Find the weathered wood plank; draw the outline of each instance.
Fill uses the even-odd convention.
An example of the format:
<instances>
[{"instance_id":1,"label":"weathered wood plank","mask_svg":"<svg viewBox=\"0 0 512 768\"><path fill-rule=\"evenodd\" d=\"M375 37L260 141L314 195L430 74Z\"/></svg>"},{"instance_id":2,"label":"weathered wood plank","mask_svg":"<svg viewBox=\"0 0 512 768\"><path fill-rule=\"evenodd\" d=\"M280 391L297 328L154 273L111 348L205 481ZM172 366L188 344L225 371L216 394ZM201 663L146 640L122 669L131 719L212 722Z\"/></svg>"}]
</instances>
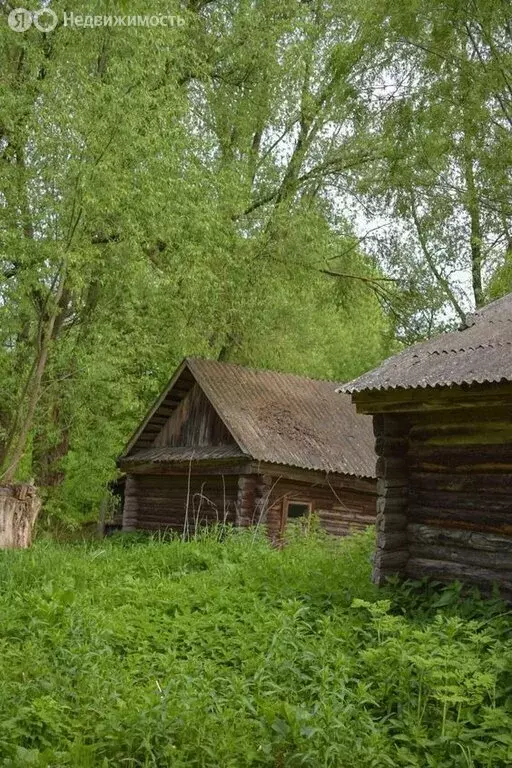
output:
<instances>
[{"instance_id":1,"label":"weathered wood plank","mask_svg":"<svg viewBox=\"0 0 512 768\"><path fill-rule=\"evenodd\" d=\"M457 410L464 412L478 407L483 408L503 407L506 402L512 402L512 385L505 383L493 384L487 383L481 385L475 384L470 389L459 386L454 386L429 390L420 389L392 389L384 391L354 393L353 400L356 405L358 412L374 414L378 416L390 415L397 416L411 413L415 419L424 410L427 414L445 411L453 412Z\"/></svg>"},{"instance_id":2,"label":"weathered wood plank","mask_svg":"<svg viewBox=\"0 0 512 768\"><path fill-rule=\"evenodd\" d=\"M460 474L452 473L448 475L431 472L410 472L410 487L423 491L433 490L437 492L446 491L454 494L466 492L484 494L491 496L512 492L512 473L482 473Z\"/></svg>"},{"instance_id":3,"label":"weathered wood plank","mask_svg":"<svg viewBox=\"0 0 512 768\"><path fill-rule=\"evenodd\" d=\"M412 558L416 558L440 561L451 563L458 563L469 566L473 566L500 571L512 571L512 559L510 552L483 550L452 546L444 546L429 544L416 544L412 543L409 547L410 554ZM510 577L512 580L512 573Z\"/></svg>"},{"instance_id":4,"label":"weathered wood plank","mask_svg":"<svg viewBox=\"0 0 512 768\"><path fill-rule=\"evenodd\" d=\"M495 583L503 587L508 591L512 593L512 572L479 567L475 565L414 557L409 559L406 566L406 573L410 578L420 579L426 576L441 581L449 581L458 580L465 581L479 585L488 585Z\"/></svg>"},{"instance_id":5,"label":"weathered wood plank","mask_svg":"<svg viewBox=\"0 0 512 768\"><path fill-rule=\"evenodd\" d=\"M376 523L377 531L387 532L392 531L401 531L406 529L407 523L407 516L403 514L388 512L377 514Z\"/></svg>"},{"instance_id":6,"label":"weathered wood plank","mask_svg":"<svg viewBox=\"0 0 512 768\"><path fill-rule=\"evenodd\" d=\"M512 537L492 534L479 531L453 530L425 525L409 523L407 527L407 534L410 542L420 545L430 544L465 547L492 552L504 552L512 554Z\"/></svg>"},{"instance_id":7,"label":"weathered wood plank","mask_svg":"<svg viewBox=\"0 0 512 768\"><path fill-rule=\"evenodd\" d=\"M383 550L390 551L406 549L408 540L406 530L388 532L378 528L377 535L377 547Z\"/></svg>"}]
</instances>

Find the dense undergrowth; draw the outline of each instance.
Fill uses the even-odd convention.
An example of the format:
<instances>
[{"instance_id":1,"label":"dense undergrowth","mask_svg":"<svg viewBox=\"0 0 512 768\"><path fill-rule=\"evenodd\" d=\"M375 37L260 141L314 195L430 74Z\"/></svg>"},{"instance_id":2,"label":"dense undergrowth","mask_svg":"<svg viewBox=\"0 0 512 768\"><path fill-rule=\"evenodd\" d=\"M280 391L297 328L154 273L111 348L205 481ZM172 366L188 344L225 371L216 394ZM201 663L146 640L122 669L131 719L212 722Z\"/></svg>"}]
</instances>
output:
<instances>
[{"instance_id":1,"label":"dense undergrowth","mask_svg":"<svg viewBox=\"0 0 512 768\"><path fill-rule=\"evenodd\" d=\"M463 599L456 585L443 590L413 583L379 592L369 583L372 533L337 542L319 538L299 539L282 551L270 550L265 541L235 532L221 542L213 535L187 543L125 538L79 545L38 542L30 552L0 552L0 765L5 766L153 766L242 768L246 766L360 768L371 766L488 766L494 768L512 764L512 645L510 613L498 600L480 600L477 594Z\"/></svg>"}]
</instances>

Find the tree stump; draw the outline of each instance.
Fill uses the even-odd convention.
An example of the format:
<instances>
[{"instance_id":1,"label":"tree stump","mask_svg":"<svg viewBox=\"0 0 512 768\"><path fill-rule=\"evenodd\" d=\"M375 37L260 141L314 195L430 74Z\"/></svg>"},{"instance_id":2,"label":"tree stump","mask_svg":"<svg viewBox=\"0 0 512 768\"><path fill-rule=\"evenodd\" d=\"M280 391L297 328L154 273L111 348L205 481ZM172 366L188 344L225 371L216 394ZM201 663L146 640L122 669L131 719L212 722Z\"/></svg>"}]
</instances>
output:
<instances>
[{"instance_id":1,"label":"tree stump","mask_svg":"<svg viewBox=\"0 0 512 768\"><path fill-rule=\"evenodd\" d=\"M38 496L35 487L29 484L15 484L0 487L0 548L27 548L31 545L33 528L41 507L41 501Z\"/></svg>"}]
</instances>

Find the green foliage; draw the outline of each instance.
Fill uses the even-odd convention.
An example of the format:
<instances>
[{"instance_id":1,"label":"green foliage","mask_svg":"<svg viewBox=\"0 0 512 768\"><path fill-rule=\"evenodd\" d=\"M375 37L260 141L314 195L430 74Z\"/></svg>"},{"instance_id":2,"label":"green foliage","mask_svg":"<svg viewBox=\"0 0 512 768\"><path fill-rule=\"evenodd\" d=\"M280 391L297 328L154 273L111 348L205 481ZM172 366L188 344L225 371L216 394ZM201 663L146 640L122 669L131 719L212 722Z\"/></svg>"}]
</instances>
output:
<instances>
[{"instance_id":1,"label":"green foliage","mask_svg":"<svg viewBox=\"0 0 512 768\"><path fill-rule=\"evenodd\" d=\"M393 337L409 344L463 320L471 307L510 289L511 214L512 39L506 0L475 0L471 3L332 0L328 3L291 0L191 0L174 7L155 0L151 13L182 13L185 24L178 27L93 26L13 33L6 24L7 4L0 8L0 474L7 479L33 478L44 488L52 515L79 518L94 512L124 441L183 355L196 354L345 380L373 366L394 349ZM146 14L142 0L115 5L93 0L86 15ZM59 17L70 9L63 0L51 0Z\"/></svg>"},{"instance_id":2,"label":"green foliage","mask_svg":"<svg viewBox=\"0 0 512 768\"><path fill-rule=\"evenodd\" d=\"M222 3L197 1L181 9L185 22L181 27L141 28L131 27L73 28L61 26L45 35L33 27L23 35L13 34L2 15L0 29L2 76L0 88L0 470L20 479L34 477L47 496L46 515L78 518L95 513L106 482L115 475L115 460L130 432L184 355L198 354L338 379L351 377L381 360L389 349L389 323L372 288L381 272L360 247L346 216L340 216L331 191L333 173L366 162L367 142L354 141L350 115L365 102L347 81L360 76L372 54L364 47L373 35L365 26L355 40L342 1L322 10L290 0ZM104 0L95 0L86 14L118 14ZM152 7L152 14L174 12L159 0ZM129 15L147 12L139 1L130 4ZM332 136L332 121L343 123L348 130ZM59 0L51 4L60 17L69 7ZM333 55L324 43L332 36Z\"/></svg>"},{"instance_id":3,"label":"green foliage","mask_svg":"<svg viewBox=\"0 0 512 768\"><path fill-rule=\"evenodd\" d=\"M373 532L340 541L298 536L283 552L271 549L263 538L235 530L221 541L214 532L188 543L124 536L88 545L59 545L41 540L28 552L0 552L0 762L6 766L163 766L257 766L438 767L505 768L512 760L510 729L512 672L509 612L497 601L485 603L475 595L464 599L456 586L444 589L412 584L379 593L369 581Z\"/></svg>"}]
</instances>

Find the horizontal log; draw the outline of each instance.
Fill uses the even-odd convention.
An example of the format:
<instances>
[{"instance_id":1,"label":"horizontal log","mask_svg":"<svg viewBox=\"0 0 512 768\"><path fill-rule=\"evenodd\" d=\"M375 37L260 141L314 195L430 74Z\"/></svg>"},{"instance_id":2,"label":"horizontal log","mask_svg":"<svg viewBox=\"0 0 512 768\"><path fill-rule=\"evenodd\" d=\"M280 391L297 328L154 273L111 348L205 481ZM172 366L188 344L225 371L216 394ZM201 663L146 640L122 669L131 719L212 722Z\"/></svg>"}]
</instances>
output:
<instances>
[{"instance_id":1,"label":"horizontal log","mask_svg":"<svg viewBox=\"0 0 512 768\"><path fill-rule=\"evenodd\" d=\"M470 444L442 446L411 442L408 454L408 459L411 464L420 461L431 461L435 463L453 465L461 464L471 466L481 461L491 462L498 461L502 463L512 464L512 446L509 442L502 444Z\"/></svg>"},{"instance_id":2,"label":"horizontal log","mask_svg":"<svg viewBox=\"0 0 512 768\"><path fill-rule=\"evenodd\" d=\"M327 512L324 510L317 510L313 513L316 515L322 520L328 522L330 521L336 523L336 521L354 519L350 514L333 513Z\"/></svg>"},{"instance_id":3,"label":"horizontal log","mask_svg":"<svg viewBox=\"0 0 512 768\"><path fill-rule=\"evenodd\" d=\"M386 515L404 514L408 506L408 495L402 494L396 497L386 496L379 497L376 502L376 514L379 515L385 514Z\"/></svg>"},{"instance_id":4,"label":"horizontal log","mask_svg":"<svg viewBox=\"0 0 512 768\"><path fill-rule=\"evenodd\" d=\"M443 461L438 461L428 458L420 460L411 460L410 467L411 472L428 473L437 473L443 475L451 475L466 474L470 475L474 473L491 475L500 473L512 475L512 462L503 463L497 460L488 461L476 458L472 461L449 462Z\"/></svg>"},{"instance_id":5,"label":"horizontal log","mask_svg":"<svg viewBox=\"0 0 512 768\"><path fill-rule=\"evenodd\" d=\"M376 523L377 531L387 532L392 531L400 531L405 530L407 523L407 517L405 514L391 513L386 513L384 514L379 514L376 518Z\"/></svg>"},{"instance_id":6,"label":"horizontal log","mask_svg":"<svg viewBox=\"0 0 512 768\"><path fill-rule=\"evenodd\" d=\"M474 384L469 388L462 386L443 387L428 389L416 388L409 389L391 388L386 391L368 391L354 394L353 398L359 407L364 408L373 404L373 412L383 413L388 405L394 414L402 406L410 406L415 416L422 407L428 412L434 410L434 414L444 408L451 410L458 409L464 411L473 410L478 407L488 408L494 404L498 407L509 401L511 396L511 386L507 383L502 382L494 384Z\"/></svg>"},{"instance_id":7,"label":"horizontal log","mask_svg":"<svg viewBox=\"0 0 512 768\"><path fill-rule=\"evenodd\" d=\"M205 491L201 491L192 492L187 496L187 494L176 496L158 496L154 495L150 496L144 496L142 495L137 498L137 503L142 504L160 506L166 505L177 506L184 508L188 505L197 504L209 504L221 505L225 502L227 504L236 501L237 494L227 494L224 496L209 494Z\"/></svg>"},{"instance_id":8,"label":"horizontal log","mask_svg":"<svg viewBox=\"0 0 512 768\"><path fill-rule=\"evenodd\" d=\"M143 497L178 498L197 493L209 493L213 496L221 497L228 494L233 496L237 495L238 489L230 485L220 486L213 484L203 483L205 484L191 484L189 488L153 486L147 486L138 488L136 492L137 497Z\"/></svg>"},{"instance_id":9,"label":"horizontal log","mask_svg":"<svg viewBox=\"0 0 512 768\"><path fill-rule=\"evenodd\" d=\"M394 479L392 478L388 479L378 478L377 483L377 493L379 497L389 497L398 498L407 496L407 490L408 486L406 478Z\"/></svg>"},{"instance_id":10,"label":"horizontal log","mask_svg":"<svg viewBox=\"0 0 512 768\"><path fill-rule=\"evenodd\" d=\"M512 554L512 536L502 536L489 533L463 530L447 530L443 528L410 523L407 527L408 540L418 545L429 544L464 547L491 552L497 551Z\"/></svg>"},{"instance_id":11,"label":"horizontal log","mask_svg":"<svg viewBox=\"0 0 512 768\"><path fill-rule=\"evenodd\" d=\"M186 488L190 485L199 486L203 484L210 484L218 488L228 485L234 488L238 488L238 478L230 475L225 476L219 475L201 474L191 475L185 474L179 475L151 474L137 475L133 475L133 484L135 488L143 488L149 486L169 489L178 488Z\"/></svg>"},{"instance_id":12,"label":"horizontal log","mask_svg":"<svg viewBox=\"0 0 512 768\"><path fill-rule=\"evenodd\" d=\"M418 442L444 446L466 444L503 444L509 442L512 438L512 425L510 421L510 409L507 413L503 413L500 419L492 419L485 416L481 419L472 417L455 423L451 418L446 423L430 421L426 424L414 424L408 434L412 445Z\"/></svg>"},{"instance_id":13,"label":"horizontal log","mask_svg":"<svg viewBox=\"0 0 512 768\"><path fill-rule=\"evenodd\" d=\"M181 526L146 524L144 524L138 524L136 530L158 533L169 533L186 534L191 536L202 531L200 530L206 526L200 526L197 528L193 525Z\"/></svg>"},{"instance_id":14,"label":"horizontal log","mask_svg":"<svg viewBox=\"0 0 512 768\"><path fill-rule=\"evenodd\" d=\"M489 508L494 512L498 511L512 513L512 497L510 493L493 494L492 498L484 497L477 493L471 492L461 492L455 493L434 488L427 490L411 487L410 509L425 507L439 508L447 510L459 510L474 511L479 515Z\"/></svg>"},{"instance_id":15,"label":"horizontal log","mask_svg":"<svg viewBox=\"0 0 512 768\"><path fill-rule=\"evenodd\" d=\"M421 472L410 472L410 487L414 489L444 491L453 493L464 492L476 492L493 496L498 494L509 493L512 489L512 473L490 473L452 474L446 475L441 473Z\"/></svg>"},{"instance_id":16,"label":"horizontal log","mask_svg":"<svg viewBox=\"0 0 512 768\"><path fill-rule=\"evenodd\" d=\"M296 469L282 465L276 465L260 462L255 462L243 473L247 474L256 473L263 473L269 477L271 486L284 482L292 482L294 487L301 486L307 488L314 484L315 488L323 488L335 489L337 493L341 489L345 489L363 493L373 493L375 481L370 478L362 478L334 473L319 472L303 469Z\"/></svg>"},{"instance_id":17,"label":"horizontal log","mask_svg":"<svg viewBox=\"0 0 512 768\"><path fill-rule=\"evenodd\" d=\"M473 583L477 585L482 584L488 585L494 582L512 592L512 575L511 571L494 570L466 564L420 558L415 557L408 560L406 567L406 575L412 578L420 579L426 576L441 581L449 581L458 580Z\"/></svg>"},{"instance_id":18,"label":"horizontal log","mask_svg":"<svg viewBox=\"0 0 512 768\"><path fill-rule=\"evenodd\" d=\"M180 516L185 514L202 513L214 515L232 512L237 508L235 503L217 507L205 504L199 505L189 505L188 509L183 506L176 507L170 506L161 507L150 505L139 505L137 509L138 514L165 516Z\"/></svg>"},{"instance_id":19,"label":"horizontal log","mask_svg":"<svg viewBox=\"0 0 512 768\"><path fill-rule=\"evenodd\" d=\"M401 570L409 558L409 551L406 549L389 551L377 548L374 555L374 568L386 570L392 569Z\"/></svg>"},{"instance_id":20,"label":"horizontal log","mask_svg":"<svg viewBox=\"0 0 512 768\"><path fill-rule=\"evenodd\" d=\"M213 526L219 524L224 524L233 525L235 521L233 520L220 521L212 520L201 520L189 519L187 522L185 519L178 521L158 521L141 519L137 521L136 529L155 530L161 530L172 529L176 530L191 529L195 529L199 530L207 526Z\"/></svg>"},{"instance_id":21,"label":"horizontal log","mask_svg":"<svg viewBox=\"0 0 512 768\"><path fill-rule=\"evenodd\" d=\"M406 549L408 540L406 531L385 532L381 530L378 530L377 535L377 547L386 551Z\"/></svg>"},{"instance_id":22,"label":"horizontal log","mask_svg":"<svg viewBox=\"0 0 512 768\"><path fill-rule=\"evenodd\" d=\"M178 524L187 519L191 521L197 520L202 521L214 521L216 522L231 521L236 519L236 513L231 513L229 514L210 515L200 514L194 514L174 516L159 516L142 514L137 516L137 522L147 521L162 524Z\"/></svg>"},{"instance_id":23,"label":"horizontal log","mask_svg":"<svg viewBox=\"0 0 512 768\"><path fill-rule=\"evenodd\" d=\"M376 474L378 478L385 478L386 480L395 479L393 480L404 479L407 477L407 464L404 458L391 457L391 458L381 456L377 458L376 465Z\"/></svg>"},{"instance_id":24,"label":"horizontal log","mask_svg":"<svg viewBox=\"0 0 512 768\"><path fill-rule=\"evenodd\" d=\"M373 429L375 437L399 437L408 433L408 424L407 420L393 415L376 414L373 419Z\"/></svg>"},{"instance_id":25,"label":"horizontal log","mask_svg":"<svg viewBox=\"0 0 512 768\"><path fill-rule=\"evenodd\" d=\"M195 508L189 508L188 512L184 509L172 509L160 510L152 508L139 508L137 511L137 517L161 519L180 519L188 514L189 517L193 516L202 515L213 517L222 517L226 515L231 515L235 514L236 508L233 504L232 508L216 509L209 507Z\"/></svg>"},{"instance_id":26,"label":"horizontal log","mask_svg":"<svg viewBox=\"0 0 512 768\"><path fill-rule=\"evenodd\" d=\"M271 498L275 500L286 498L291 501L293 500L302 501L311 501L321 505L329 506L336 505L359 508L363 505L371 506L374 502L376 496L375 492L370 494L340 489L333 490L320 488L314 486L297 489L296 487L279 484L272 489Z\"/></svg>"},{"instance_id":27,"label":"horizontal log","mask_svg":"<svg viewBox=\"0 0 512 768\"><path fill-rule=\"evenodd\" d=\"M498 524L479 521L463 521L456 519L443 520L433 517L426 517L421 522L428 525L443 527L447 530L463 530L468 531L490 533L498 535L508 536L512 535L512 525L510 522Z\"/></svg>"},{"instance_id":28,"label":"horizontal log","mask_svg":"<svg viewBox=\"0 0 512 768\"><path fill-rule=\"evenodd\" d=\"M321 517L336 519L358 520L361 522L370 524L375 521L375 514L371 512L366 513L349 509L332 508L334 509L314 509L312 514L316 514Z\"/></svg>"},{"instance_id":29,"label":"horizontal log","mask_svg":"<svg viewBox=\"0 0 512 768\"><path fill-rule=\"evenodd\" d=\"M479 403L472 398L472 394L466 390L453 391L452 404L458 406L462 394L470 409L456 407L441 411L433 411L421 413L415 413L411 421L411 434L420 426L447 425L468 424L469 419L474 423L503 422L509 418L512 404L510 394L506 397L502 384L498 386L498 390L491 400L488 396L489 392L489 384L483 385L484 391Z\"/></svg>"},{"instance_id":30,"label":"horizontal log","mask_svg":"<svg viewBox=\"0 0 512 768\"><path fill-rule=\"evenodd\" d=\"M400 457L405 457L408 450L408 441L407 437L377 437L375 440L375 451L378 456L399 458Z\"/></svg>"},{"instance_id":31,"label":"horizontal log","mask_svg":"<svg viewBox=\"0 0 512 768\"><path fill-rule=\"evenodd\" d=\"M364 527L356 528L352 528L347 530L345 529L329 528L325 527L324 531L331 536L341 537L350 536L357 533L364 531Z\"/></svg>"},{"instance_id":32,"label":"horizontal log","mask_svg":"<svg viewBox=\"0 0 512 768\"><path fill-rule=\"evenodd\" d=\"M365 526L370 525L374 525L376 520L376 513L373 511L367 514L355 514L354 518L355 522L357 522Z\"/></svg>"},{"instance_id":33,"label":"horizontal log","mask_svg":"<svg viewBox=\"0 0 512 768\"><path fill-rule=\"evenodd\" d=\"M225 493L217 489L209 488L206 486L202 488L191 488L189 494L187 491L179 492L175 491L171 492L161 491L158 489L153 489L138 493L135 498L139 501L154 502L163 503L167 501L183 501L184 504L187 499L200 496L206 499L212 499L216 501L221 501L225 498L231 498L236 499L238 494L227 488Z\"/></svg>"},{"instance_id":34,"label":"horizontal log","mask_svg":"<svg viewBox=\"0 0 512 768\"><path fill-rule=\"evenodd\" d=\"M230 508L216 509L203 507L195 509L191 508L187 511L183 509L179 510L173 509L163 510L159 510L148 508L138 508L136 516L140 518L153 518L161 520L170 519L180 519L188 514L188 517L200 515L221 518L227 515L235 515L235 506Z\"/></svg>"},{"instance_id":35,"label":"horizontal log","mask_svg":"<svg viewBox=\"0 0 512 768\"><path fill-rule=\"evenodd\" d=\"M512 554L509 552L495 552L461 547L426 544L409 544L409 550L412 558L416 558L458 563L494 570L512 571Z\"/></svg>"}]
</instances>

